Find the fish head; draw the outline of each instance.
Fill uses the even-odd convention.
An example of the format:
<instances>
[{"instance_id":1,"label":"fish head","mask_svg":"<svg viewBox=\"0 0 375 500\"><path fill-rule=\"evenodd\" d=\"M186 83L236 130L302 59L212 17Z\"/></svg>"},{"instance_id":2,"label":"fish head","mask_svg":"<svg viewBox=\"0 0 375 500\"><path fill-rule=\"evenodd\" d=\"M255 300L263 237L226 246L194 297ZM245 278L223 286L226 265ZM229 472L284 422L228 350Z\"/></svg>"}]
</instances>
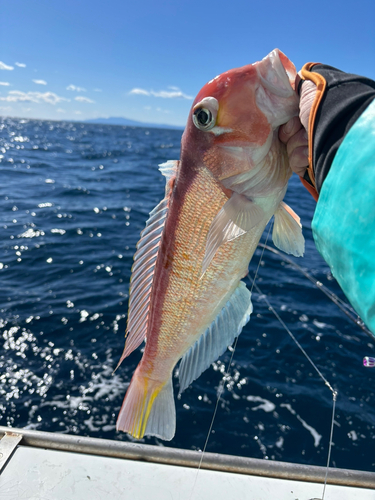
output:
<instances>
[{"instance_id":1,"label":"fish head","mask_svg":"<svg viewBox=\"0 0 375 500\"><path fill-rule=\"evenodd\" d=\"M261 61L225 72L208 82L199 92L192 106L182 141L182 155L194 156L197 165L210 169L214 176L227 187L241 193L241 189L233 189L233 178L250 171L254 173L266 166L269 171L267 177L275 170L282 168L288 179L291 174L286 157L285 146L279 141L277 131L279 126L298 114L298 99L294 87L296 69L292 62L276 48Z\"/></svg>"}]
</instances>

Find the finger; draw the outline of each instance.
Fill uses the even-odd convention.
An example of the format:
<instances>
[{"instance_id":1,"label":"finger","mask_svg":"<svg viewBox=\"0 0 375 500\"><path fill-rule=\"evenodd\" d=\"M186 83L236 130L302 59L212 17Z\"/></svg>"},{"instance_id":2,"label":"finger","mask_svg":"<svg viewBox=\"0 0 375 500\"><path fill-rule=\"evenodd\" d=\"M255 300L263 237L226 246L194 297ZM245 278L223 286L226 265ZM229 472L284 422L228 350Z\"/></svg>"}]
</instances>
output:
<instances>
[{"instance_id":1,"label":"finger","mask_svg":"<svg viewBox=\"0 0 375 500\"><path fill-rule=\"evenodd\" d=\"M301 127L289 140L287 143L287 152L290 157L292 153L296 148L298 148L302 146L307 147L308 145L308 137L307 133L303 127Z\"/></svg>"},{"instance_id":2,"label":"finger","mask_svg":"<svg viewBox=\"0 0 375 500\"><path fill-rule=\"evenodd\" d=\"M303 125L306 130L308 130L308 125L311 108L316 96L317 88L313 82L309 81L305 81L302 86L301 92L300 107L300 118Z\"/></svg>"},{"instance_id":3,"label":"finger","mask_svg":"<svg viewBox=\"0 0 375 500\"><path fill-rule=\"evenodd\" d=\"M303 127L287 142L287 151L289 158L289 163L292 170L299 175L303 176L308 165L308 140L307 133Z\"/></svg>"},{"instance_id":4,"label":"finger","mask_svg":"<svg viewBox=\"0 0 375 500\"><path fill-rule=\"evenodd\" d=\"M280 141L284 143L286 145L293 135L295 135L301 128L302 130L302 125L298 117L296 116L292 118L287 122L287 123L279 127L279 137Z\"/></svg>"},{"instance_id":5,"label":"finger","mask_svg":"<svg viewBox=\"0 0 375 500\"><path fill-rule=\"evenodd\" d=\"M294 173L302 177L304 176L308 165L308 148L305 146L300 146L293 150L293 151L289 157L289 162L290 166Z\"/></svg>"}]
</instances>

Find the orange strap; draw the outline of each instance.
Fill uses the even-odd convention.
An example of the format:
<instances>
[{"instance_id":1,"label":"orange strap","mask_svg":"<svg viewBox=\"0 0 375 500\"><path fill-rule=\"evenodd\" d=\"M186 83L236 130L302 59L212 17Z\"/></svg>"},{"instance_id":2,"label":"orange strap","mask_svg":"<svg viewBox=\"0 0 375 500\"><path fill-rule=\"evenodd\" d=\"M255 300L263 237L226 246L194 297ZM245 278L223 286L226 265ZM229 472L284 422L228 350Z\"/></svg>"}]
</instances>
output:
<instances>
[{"instance_id":1,"label":"orange strap","mask_svg":"<svg viewBox=\"0 0 375 500\"><path fill-rule=\"evenodd\" d=\"M310 80L316 85L317 89L316 95L309 115L308 132L308 146L309 150L308 155L309 162L308 171L309 176L315 188L313 197L317 200L318 194L316 190L316 185L313 167L313 136L316 114L324 94L326 87L326 82L323 76L317 73L312 72L311 70L317 63L306 63L301 70L301 74L304 80ZM301 179L305 187L306 187L307 182ZM308 188L309 192L312 194L310 189Z\"/></svg>"},{"instance_id":2,"label":"orange strap","mask_svg":"<svg viewBox=\"0 0 375 500\"><path fill-rule=\"evenodd\" d=\"M299 175L300 180L304 186L309 192L317 203L319 195L315 188L304 179L300 176Z\"/></svg>"}]
</instances>

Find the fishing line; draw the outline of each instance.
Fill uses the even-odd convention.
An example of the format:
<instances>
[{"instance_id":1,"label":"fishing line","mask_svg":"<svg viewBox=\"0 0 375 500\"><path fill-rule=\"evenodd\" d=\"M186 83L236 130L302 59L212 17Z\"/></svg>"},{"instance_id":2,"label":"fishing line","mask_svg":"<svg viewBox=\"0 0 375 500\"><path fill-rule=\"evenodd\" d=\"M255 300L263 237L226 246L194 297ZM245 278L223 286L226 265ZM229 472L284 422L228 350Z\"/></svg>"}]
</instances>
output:
<instances>
[{"instance_id":1,"label":"fishing line","mask_svg":"<svg viewBox=\"0 0 375 500\"><path fill-rule=\"evenodd\" d=\"M251 293L255 287L260 296L264 299L267 304L269 309L275 316L283 327L312 366L324 383L332 393L333 403L330 436L326 469L323 489L322 500L324 499L328 475L332 447L333 431L337 392L332 386L312 360L293 334L270 303L266 295L262 293L258 285L255 283L263 256L266 249L278 255L298 270L328 297L354 322L363 329L366 333L371 334L359 319L354 317L350 310L350 307L321 283L316 280L291 259L281 254L279 251L268 246L267 243L272 225L270 223L266 238L265 243L258 243L262 250L254 276L251 287ZM230 372L234 355L237 345L238 337L236 337L227 369L219 385L216 403L206 439L202 452L190 497L191 500L196 484L213 426L226 381L230 379ZM249 272L248 277L250 278Z\"/></svg>"},{"instance_id":2,"label":"fishing line","mask_svg":"<svg viewBox=\"0 0 375 500\"><path fill-rule=\"evenodd\" d=\"M335 411L336 401L338 392L334 389L315 364L301 345L290 330L270 303L266 295L263 294L257 284L255 284L255 275L253 284L257 291L263 299L267 303L269 310L273 313L280 323L290 336L297 346L301 351L309 362L332 393L333 401L333 405L330 436L326 469L323 491L322 500L324 500L325 491L326 487L329 468L330 459L332 446L333 430Z\"/></svg>"},{"instance_id":3,"label":"fishing line","mask_svg":"<svg viewBox=\"0 0 375 500\"><path fill-rule=\"evenodd\" d=\"M237 336L234 343L229 363L226 371L221 381L220 382L217 394L217 398L215 407L209 428L204 446L202 452L193 486L190 497L191 500L195 487L198 476L199 471L200 471L204 456L212 430L215 418L217 413L218 407L224 388L226 381L230 379L230 372L234 354L236 349L238 340L238 336ZM258 274L259 268L264 254L265 248L263 248L257 267L252 285L249 293L252 293L255 284L255 280ZM267 243L271 228L273 224L269 224L269 227L265 242Z\"/></svg>"},{"instance_id":4,"label":"fishing line","mask_svg":"<svg viewBox=\"0 0 375 500\"><path fill-rule=\"evenodd\" d=\"M295 262L287 256L283 254L276 249L262 243L258 243L258 246L271 252L277 255L284 261L291 265L301 273L320 290L334 303L335 303L346 316L358 326L373 340L373 335L364 324L351 306L336 295L332 292L319 281L314 278Z\"/></svg>"},{"instance_id":5,"label":"fishing line","mask_svg":"<svg viewBox=\"0 0 375 500\"><path fill-rule=\"evenodd\" d=\"M325 491L326 487L329 468L330 459L332 446L333 434L334 419L335 415L335 411L337 395L337 391L336 390L333 394L333 404L332 413L331 426L330 437L328 453L327 461L325 478L324 483L322 498L322 500L324 500Z\"/></svg>"},{"instance_id":6,"label":"fishing line","mask_svg":"<svg viewBox=\"0 0 375 500\"><path fill-rule=\"evenodd\" d=\"M273 313L284 328L307 359L318 374L325 384L331 391L334 395L335 391L331 385L318 368L301 345L287 326L273 307L268 300L266 295L263 294L257 284L254 283L254 286L258 292L268 305L269 310L273 312Z\"/></svg>"}]
</instances>

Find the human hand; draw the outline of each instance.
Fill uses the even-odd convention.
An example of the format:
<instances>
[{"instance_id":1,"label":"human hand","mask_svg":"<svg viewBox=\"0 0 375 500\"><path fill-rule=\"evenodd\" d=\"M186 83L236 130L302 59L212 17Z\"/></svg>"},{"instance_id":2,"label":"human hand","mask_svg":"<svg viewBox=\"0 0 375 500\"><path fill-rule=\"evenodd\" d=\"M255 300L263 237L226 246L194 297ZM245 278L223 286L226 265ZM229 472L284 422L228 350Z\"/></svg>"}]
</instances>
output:
<instances>
[{"instance_id":1,"label":"human hand","mask_svg":"<svg viewBox=\"0 0 375 500\"><path fill-rule=\"evenodd\" d=\"M280 141L286 144L291 169L298 175L303 177L309 162L308 159L308 124L311 108L315 98L317 87L312 81L304 81L302 85L300 96L300 110L299 117L294 117L279 128L279 137ZM296 76L295 87L297 90L301 79L299 75Z\"/></svg>"}]
</instances>

